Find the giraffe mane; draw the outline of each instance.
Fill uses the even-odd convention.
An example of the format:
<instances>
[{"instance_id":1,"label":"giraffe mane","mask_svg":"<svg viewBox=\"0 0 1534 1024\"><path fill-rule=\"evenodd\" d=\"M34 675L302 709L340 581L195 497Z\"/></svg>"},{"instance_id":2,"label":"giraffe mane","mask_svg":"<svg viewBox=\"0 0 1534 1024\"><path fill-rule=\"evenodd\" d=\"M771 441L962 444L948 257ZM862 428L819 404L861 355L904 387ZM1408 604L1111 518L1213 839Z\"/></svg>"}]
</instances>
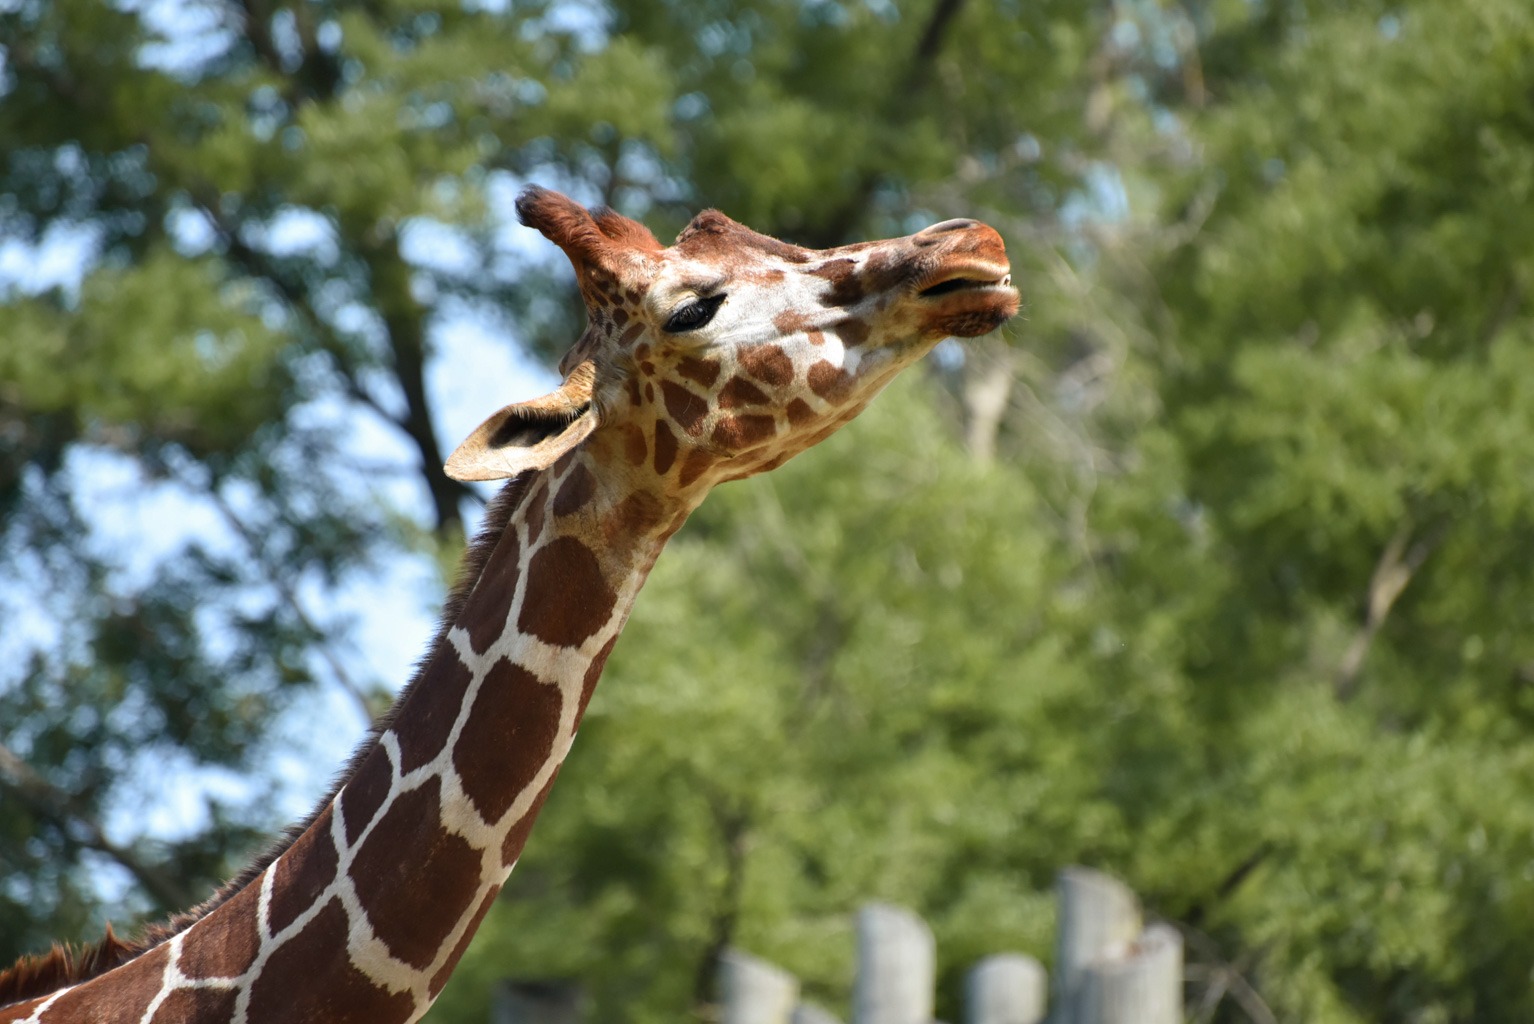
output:
<instances>
[{"instance_id":1,"label":"giraffe mane","mask_svg":"<svg viewBox=\"0 0 1534 1024\"><path fill-rule=\"evenodd\" d=\"M193 908L147 926L127 942L117 936L108 922L102 939L85 945L58 942L46 953L26 955L0 974L0 1008L42 996L90 980L140 956L197 923L242 890L287 851L312 824L353 777L381 734L393 724L395 716L437 651L447 642L447 633L456 620L534 474L525 472L507 483L487 505L484 522L461 560L455 582L444 605L437 631L406 686L372 726L326 794L304 820L290 826L238 874L217 889L209 899Z\"/></svg>"}]
</instances>

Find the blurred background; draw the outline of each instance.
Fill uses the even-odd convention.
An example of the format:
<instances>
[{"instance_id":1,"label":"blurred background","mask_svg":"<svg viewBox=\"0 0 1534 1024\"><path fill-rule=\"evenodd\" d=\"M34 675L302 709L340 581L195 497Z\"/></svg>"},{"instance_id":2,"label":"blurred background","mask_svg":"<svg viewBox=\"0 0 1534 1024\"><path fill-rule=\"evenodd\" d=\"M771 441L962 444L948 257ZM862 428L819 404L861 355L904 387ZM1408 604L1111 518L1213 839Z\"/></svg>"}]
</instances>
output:
<instances>
[{"instance_id":1,"label":"blurred background","mask_svg":"<svg viewBox=\"0 0 1534 1024\"><path fill-rule=\"evenodd\" d=\"M495 407L539 392L582 317L563 258L511 214L516 189L532 180L640 217L666 239L705 206L809 247L901 234L954 215L983 218L1005 236L1026 310L995 336L941 347L849 429L773 475L720 489L669 546L637 608L523 861L430 1018L482 1021L503 974L580 978L600 1022L709 1020L716 955L736 943L785 966L826 1006L847 1005L854 907L874 897L918 909L938 934L940 1016L956 1013L961 968L996 948L1051 956L1054 872L1072 862L1118 874L1185 937L1191 1007L1203 1021L1443 1024L1534 1019L1534 7L1525 0L631 0L370 0L0 0L0 960L194 903L314 799L425 646L448 573L485 499L440 474L444 453Z\"/></svg>"}]
</instances>

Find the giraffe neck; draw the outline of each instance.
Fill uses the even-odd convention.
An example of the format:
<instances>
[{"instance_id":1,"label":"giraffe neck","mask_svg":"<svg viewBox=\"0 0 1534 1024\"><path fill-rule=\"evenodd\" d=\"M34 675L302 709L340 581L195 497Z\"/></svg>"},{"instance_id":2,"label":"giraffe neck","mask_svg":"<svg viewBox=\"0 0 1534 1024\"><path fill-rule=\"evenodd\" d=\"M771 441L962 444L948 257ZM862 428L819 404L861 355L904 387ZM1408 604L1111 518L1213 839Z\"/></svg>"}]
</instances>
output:
<instances>
[{"instance_id":1,"label":"giraffe neck","mask_svg":"<svg viewBox=\"0 0 1534 1024\"><path fill-rule=\"evenodd\" d=\"M0 1021L34 1020L41 1024L106 1019L170 1022L406 1022L418 1020L436 997L520 854L639 589L665 542L694 506L604 481L591 452L583 450L507 487L490 517L507 516L497 537L494 520L479 541L490 553L414 680L343 786L280 855L194 923L125 965L51 997L0 1009Z\"/></svg>"}]
</instances>

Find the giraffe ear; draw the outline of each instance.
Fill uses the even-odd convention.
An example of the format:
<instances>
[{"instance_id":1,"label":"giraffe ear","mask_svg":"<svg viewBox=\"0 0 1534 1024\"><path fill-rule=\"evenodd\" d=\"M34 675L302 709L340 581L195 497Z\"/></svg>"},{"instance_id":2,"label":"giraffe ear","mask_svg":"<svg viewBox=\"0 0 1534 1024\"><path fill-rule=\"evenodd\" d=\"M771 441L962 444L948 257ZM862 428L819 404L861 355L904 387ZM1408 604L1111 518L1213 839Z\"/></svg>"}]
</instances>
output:
<instances>
[{"instance_id":1,"label":"giraffe ear","mask_svg":"<svg viewBox=\"0 0 1534 1024\"><path fill-rule=\"evenodd\" d=\"M546 468L589 436L599 422L591 401L595 367L588 361L577 366L558 389L542 397L504 407L481 423L447 460L444 467L446 475L458 481L484 481L514 477L526 471Z\"/></svg>"}]
</instances>

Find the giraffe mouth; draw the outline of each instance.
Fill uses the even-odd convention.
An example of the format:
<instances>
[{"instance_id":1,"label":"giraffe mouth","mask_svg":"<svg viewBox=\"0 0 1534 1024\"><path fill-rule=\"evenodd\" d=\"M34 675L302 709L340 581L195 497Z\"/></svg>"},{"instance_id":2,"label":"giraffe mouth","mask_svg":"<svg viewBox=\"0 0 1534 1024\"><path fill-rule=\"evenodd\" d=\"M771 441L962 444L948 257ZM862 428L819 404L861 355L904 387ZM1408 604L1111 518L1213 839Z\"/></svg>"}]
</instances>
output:
<instances>
[{"instance_id":1,"label":"giraffe mouth","mask_svg":"<svg viewBox=\"0 0 1534 1024\"><path fill-rule=\"evenodd\" d=\"M1009 266L1005 263L965 261L937 269L918 283L921 287L915 294L924 307L922 316L923 334L930 336L976 337L996 329L1018 311L1020 298L1013 285Z\"/></svg>"},{"instance_id":2,"label":"giraffe mouth","mask_svg":"<svg viewBox=\"0 0 1534 1024\"><path fill-rule=\"evenodd\" d=\"M925 284L917 293L920 298L934 299L961 292L1011 292L1012 288L1009 268L1001 267L968 265L948 268L933 275L938 279Z\"/></svg>"}]
</instances>

